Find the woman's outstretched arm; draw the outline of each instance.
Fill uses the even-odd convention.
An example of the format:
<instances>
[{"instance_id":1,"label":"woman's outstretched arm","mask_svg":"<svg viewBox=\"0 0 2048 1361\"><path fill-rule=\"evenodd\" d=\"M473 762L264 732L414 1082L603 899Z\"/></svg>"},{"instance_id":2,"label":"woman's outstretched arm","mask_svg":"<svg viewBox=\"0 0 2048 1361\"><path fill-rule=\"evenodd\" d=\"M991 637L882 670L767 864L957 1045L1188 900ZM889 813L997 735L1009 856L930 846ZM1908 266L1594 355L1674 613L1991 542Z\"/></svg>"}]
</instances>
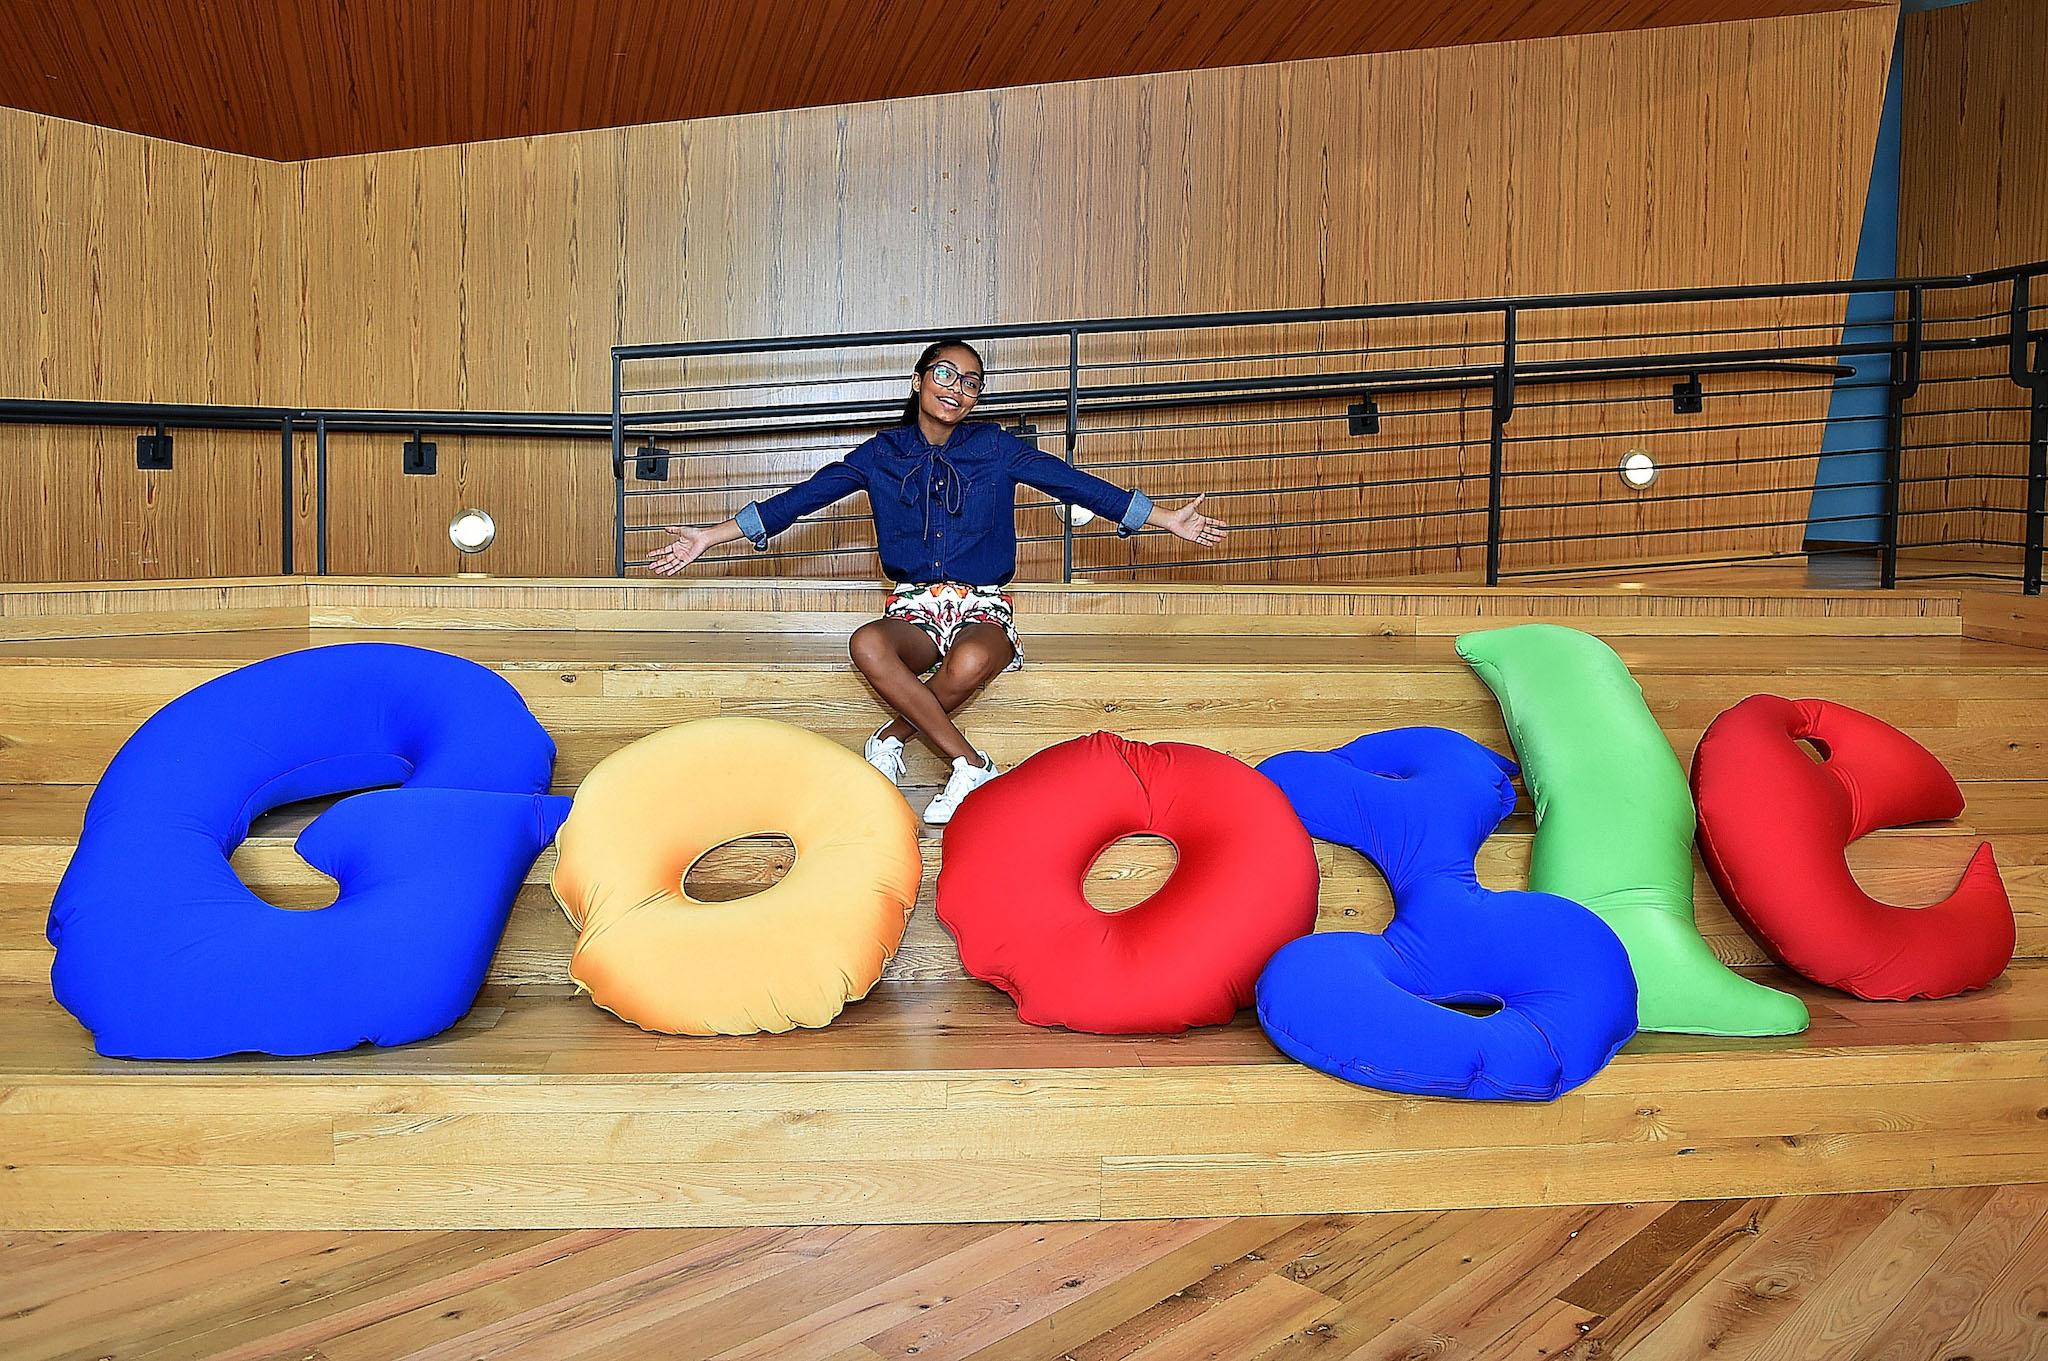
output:
<instances>
[{"instance_id":1,"label":"woman's outstretched arm","mask_svg":"<svg viewBox=\"0 0 2048 1361\"><path fill-rule=\"evenodd\" d=\"M1116 524L1119 535L1128 536L1148 527L1162 529L1188 541L1209 547L1221 542L1228 530L1227 523L1198 511L1206 492L1174 511L1157 505L1142 491L1129 490L1080 470L1011 436L1012 470L1018 480L1068 504L1079 505Z\"/></svg>"},{"instance_id":2,"label":"woman's outstretched arm","mask_svg":"<svg viewBox=\"0 0 2048 1361\"><path fill-rule=\"evenodd\" d=\"M669 526L676 538L650 555L649 562L658 575L671 575L682 570L711 548L741 538L751 541L757 550L766 548L768 540L801 518L866 488L866 480L851 458L830 463L803 481L763 501L750 501L731 519L713 526L697 527Z\"/></svg>"}]
</instances>

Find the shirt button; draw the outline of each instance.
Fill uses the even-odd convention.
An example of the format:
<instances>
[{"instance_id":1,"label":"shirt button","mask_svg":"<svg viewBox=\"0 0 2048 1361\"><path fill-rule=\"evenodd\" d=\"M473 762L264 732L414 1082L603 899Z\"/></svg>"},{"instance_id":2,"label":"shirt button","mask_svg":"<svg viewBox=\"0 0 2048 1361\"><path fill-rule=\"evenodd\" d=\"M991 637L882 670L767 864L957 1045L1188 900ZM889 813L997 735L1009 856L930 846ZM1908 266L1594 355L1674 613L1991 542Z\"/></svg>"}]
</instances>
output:
<instances>
[{"instance_id":1,"label":"shirt button","mask_svg":"<svg viewBox=\"0 0 2048 1361\"><path fill-rule=\"evenodd\" d=\"M936 537L942 539L944 536L944 530L940 530L936 532Z\"/></svg>"}]
</instances>

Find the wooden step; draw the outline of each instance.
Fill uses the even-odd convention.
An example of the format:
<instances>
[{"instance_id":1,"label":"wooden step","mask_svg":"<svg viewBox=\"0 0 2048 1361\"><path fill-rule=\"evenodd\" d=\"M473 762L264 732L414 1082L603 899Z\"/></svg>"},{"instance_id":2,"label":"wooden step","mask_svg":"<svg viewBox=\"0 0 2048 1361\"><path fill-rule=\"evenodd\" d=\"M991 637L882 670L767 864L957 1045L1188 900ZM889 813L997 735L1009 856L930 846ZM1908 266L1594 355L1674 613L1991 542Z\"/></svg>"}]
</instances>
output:
<instances>
[{"instance_id":1,"label":"wooden step","mask_svg":"<svg viewBox=\"0 0 2048 1361\"><path fill-rule=\"evenodd\" d=\"M0 887L0 941L0 978L42 978L48 967L40 917L69 850L86 786L140 721L181 692L232 667L306 642L400 639L443 648L495 667L519 688L561 745L557 774L565 793L601 758L637 736L694 717L742 712L797 722L856 749L878 716L873 697L844 661L843 639L813 632L786 635L326 629L309 635L261 630L0 645L0 774L73 783L0 790ZM1875 896L1910 906L1945 894L1980 835L1994 838L2019 917L2022 956L2048 956L2048 785L2033 780L2048 756L2048 670L2031 650L1963 639L1625 637L1614 640L1684 760L1706 724L1733 699L1760 689L1833 698L1889 716L1929 745L1964 779L1970 806L1962 823L1881 834L1856 847L1852 863ZM999 680L963 721L1004 765L1077 734L1105 727L1138 739L1202 741L1253 762L1281 749L1334 746L1366 730L1408 723L1444 723L1508 751L1497 703L1442 640L1393 637L1116 638L1081 635L1032 640L1027 669ZM543 894L529 894L517 910L497 976L502 982L559 981L566 976L566 929ZM1324 927L1379 927L1389 911L1382 883L1358 858L1325 847ZM325 892L289 848L290 820L262 825L236 861L259 889L292 906ZM926 911L913 921L895 976L958 977L953 947ZM1729 963L1764 962L1701 873L1695 887L1702 933ZM1166 869L1143 851L1118 850L1099 867L1106 894L1143 895ZM1511 886L1525 881L1527 826L1511 826L1491 843L1481 865L1488 881ZM912 778L934 786L944 767L920 745L910 751ZM760 881L768 861L733 862L733 885Z\"/></svg>"},{"instance_id":2,"label":"wooden step","mask_svg":"<svg viewBox=\"0 0 2048 1361\"><path fill-rule=\"evenodd\" d=\"M925 891L900 956L874 994L816 1033L705 1040L647 1035L596 1009L564 983L570 934L535 865L480 1003L446 1036L393 1051L173 1065L104 1061L49 995L42 919L92 783L122 740L167 700L246 661L315 643L382 638L471 655L507 676L558 740L563 790L624 741L693 716L743 712L800 723L855 748L879 716L845 655L845 629L875 608L869 584L321 581L0 589L0 680L0 1176L0 1229L599 1226L1158 1217L1663 1199L2008 1182L2037 1175L2048 1149L2048 963L2024 959L1984 993L1910 1006L1860 1003L1760 969L1809 1000L1810 1034L1751 1042L1644 1035L1581 1091L1544 1106L1409 1099L1353 1088L1284 1060L1248 1018L1174 1039L1082 1036L1024 1026L1000 993L964 979L929 899L942 845L928 837ZM2048 673L2037 651L1962 637L1956 598L1885 593L1441 590L1412 586L1352 590L1022 589L1028 663L967 712L967 729L1006 764L1088 730L1201 742L1250 759L1407 723L1444 723L1506 750L1497 705L1450 649L1450 633L1532 617L1577 623L1614 640L1682 758L1714 714L1754 690L1833 698L1881 713L1927 742L1967 784L1970 806L1959 823L1880 833L1854 851L1866 887L1900 902L1944 893L1980 834L1995 840L2022 918L2024 949L2048 955L2048 819L2042 812ZM290 849L310 807L266 815L235 860L248 882L284 906L314 907L330 889ZM1323 846L1323 929L1376 928L1387 914L1384 885L1350 852ZM1161 846L1130 841L1103 856L1090 886L1111 909L1151 892L1170 866ZM708 857L691 882L706 897L767 882L789 859L757 840ZM1482 877L1506 887L1524 876L1532 829L1518 816L1485 848ZM1757 956L1701 880L1702 929L1731 960ZM930 787L941 767L919 749L911 777Z\"/></svg>"},{"instance_id":3,"label":"wooden step","mask_svg":"<svg viewBox=\"0 0 2048 1361\"><path fill-rule=\"evenodd\" d=\"M1424 580L1333 586L1166 583L1018 583L1010 589L1026 628L1033 633L1304 634L1324 633L1447 636L1486 624L1539 620L1576 624L1605 633L1957 635L1963 629L1964 605L1954 590L1788 589L1764 573L1702 584L1651 574L1633 581L1513 583L1492 587ZM883 587L872 581L800 581L783 578L559 580L330 577L0 586L0 639L153 634L194 630L357 627L743 632L819 628L840 634L880 611Z\"/></svg>"},{"instance_id":4,"label":"wooden step","mask_svg":"<svg viewBox=\"0 0 2048 1361\"><path fill-rule=\"evenodd\" d=\"M1078 635L1028 639L1026 668L998 679L961 718L969 733L1006 766L1056 741L1103 728L1137 739L1197 741L1254 761L1280 750L1337 745L1364 731L1416 723L1445 724L1506 750L1498 705L1445 640L1377 637L1121 638ZM1877 712L1920 738L1963 780L2014 778L2048 769L2048 669L2034 650L1964 638L1620 638L1612 640L1643 686L1652 711L1684 761L1712 717L1741 698L1760 691L1827 698ZM738 712L793 722L856 748L882 714L873 695L845 660L844 639L829 635L645 635L409 630L321 630L317 641L404 641L470 656L500 671L522 692L559 744L557 779L572 783L627 740L694 717ZM176 695L251 660L306 645L310 635L273 631L0 644L0 782L90 783L136 726ZM912 780L938 783L944 769L932 752L910 751Z\"/></svg>"},{"instance_id":5,"label":"wooden step","mask_svg":"<svg viewBox=\"0 0 2048 1361\"><path fill-rule=\"evenodd\" d=\"M2026 781L1971 785L1972 804L1961 821L1882 831L1852 847L1851 864L1863 886L1880 900L1908 906L1935 902L1952 889L1980 840L1992 838L2019 925L2018 957L2048 958L2048 829L2048 789ZM52 952L42 934L49 900L72 850L88 790L67 786L0 786L0 982L46 980ZM555 865L552 847L537 860L518 899L490 975L493 984L566 983L575 934L545 887ZM333 901L336 885L298 857L292 842L321 804L280 809L260 820L231 862L254 891L284 908L317 908ZM1371 864L1346 848L1318 842L1320 930L1382 930L1392 914L1391 897ZM906 980L965 979L955 945L933 913L933 894L944 851L934 829L925 828L923 889L902 946L884 977ZM686 880L693 895L710 902L743 898L780 878L792 865L787 843L761 838L736 842L705 857ZM1091 902L1110 911L1131 907L1154 892L1176 865L1172 848L1154 839L1117 842L1097 861L1085 887ZM1702 934L1720 959L1735 965L1766 965L1767 954L1728 911L1695 855L1695 907ZM1479 865L1482 881L1503 888L1526 886L1533 822L1521 812L1486 844ZM906 790L914 807L923 807L936 788Z\"/></svg>"},{"instance_id":6,"label":"wooden step","mask_svg":"<svg viewBox=\"0 0 2048 1361\"><path fill-rule=\"evenodd\" d=\"M2048 1156L2048 965L2026 964L1983 994L1909 1006L1860 1003L1805 988L1815 1024L1808 1036L1746 1041L1644 1035L1582 1089L1544 1106L1405 1098L1348 1086L1283 1059L1247 1018L1175 1039L1101 1038L1025 1027L999 994L973 984L887 984L823 1031L739 1039L682 1039L641 1034L560 987L493 988L451 1033L419 1045L310 1059L137 1064L95 1058L81 1030L39 990L0 988L0 1229L553 1227L1135 1218L1651 1200L2001 1183L2036 1177Z\"/></svg>"}]
</instances>

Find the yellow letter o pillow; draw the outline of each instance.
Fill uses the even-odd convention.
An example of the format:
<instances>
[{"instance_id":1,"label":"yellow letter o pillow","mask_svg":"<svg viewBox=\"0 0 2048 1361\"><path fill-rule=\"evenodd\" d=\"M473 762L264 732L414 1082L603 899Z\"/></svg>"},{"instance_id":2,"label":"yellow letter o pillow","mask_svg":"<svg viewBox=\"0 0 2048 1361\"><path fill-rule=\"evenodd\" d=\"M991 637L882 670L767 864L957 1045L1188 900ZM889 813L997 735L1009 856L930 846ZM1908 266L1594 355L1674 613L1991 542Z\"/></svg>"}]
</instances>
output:
<instances>
[{"instance_id":1,"label":"yellow letter o pillow","mask_svg":"<svg viewBox=\"0 0 2048 1361\"><path fill-rule=\"evenodd\" d=\"M602 760L581 785L557 842L559 859L550 887L579 934L571 965L571 978L600 1006L645 1029L665 1033L735 1035L823 1026L871 989L899 944L920 885L921 863L913 815L901 794L859 756L826 738L786 724L751 718L717 718L686 723L641 738ZM740 838L780 832L795 844L796 860L785 878L752 897L727 903L702 903L683 892L684 875L706 851Z\"/></svg>"}]
</instances>

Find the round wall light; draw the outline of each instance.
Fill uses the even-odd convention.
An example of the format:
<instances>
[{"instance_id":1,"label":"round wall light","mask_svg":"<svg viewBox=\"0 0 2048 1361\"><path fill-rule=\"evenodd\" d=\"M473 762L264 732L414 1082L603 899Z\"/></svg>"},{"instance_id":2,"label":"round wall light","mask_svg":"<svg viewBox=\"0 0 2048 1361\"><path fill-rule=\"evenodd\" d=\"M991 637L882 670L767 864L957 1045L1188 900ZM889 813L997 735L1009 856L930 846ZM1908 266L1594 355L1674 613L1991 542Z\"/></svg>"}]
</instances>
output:
<instances>
[{"instance_id":1,"label":"round wall light","mask_svg":"<svg viewBox=\"0 0 2048 1361\"><path fill-rule=\"evenodd\" d=\"M1655 480L1659 469L1650 454L1641 449L1631 449L1622 458L1618 467L1618 473L1622 481L1631 488L1639 490L1649 487Z\"/></svg>"},{"instance_id":2,"label":"round wall light","mask_svg":"<svg viewBox=\"0 0 2048 1361\"><path fill-rule=\"evenodd\" d=\"M1095 517L1095 513L1083 506L1055 503L1053 510L1056 516L1064 519L1073 527L1078 528L1089 524Z\"/></svg>"},{"instance_id":3,"label":"round wall light","mask_svg":"<svg viewBox=\"0 0 2048 1361\"><path fill-rule=\"evenodd\" d=\"M465 555L478 553L488 548L494 540L496 529L494 520L486 511L474 508L467 508L458 512L449 523L448 533L451 543Z\"/></svg>"}]
</instances>

